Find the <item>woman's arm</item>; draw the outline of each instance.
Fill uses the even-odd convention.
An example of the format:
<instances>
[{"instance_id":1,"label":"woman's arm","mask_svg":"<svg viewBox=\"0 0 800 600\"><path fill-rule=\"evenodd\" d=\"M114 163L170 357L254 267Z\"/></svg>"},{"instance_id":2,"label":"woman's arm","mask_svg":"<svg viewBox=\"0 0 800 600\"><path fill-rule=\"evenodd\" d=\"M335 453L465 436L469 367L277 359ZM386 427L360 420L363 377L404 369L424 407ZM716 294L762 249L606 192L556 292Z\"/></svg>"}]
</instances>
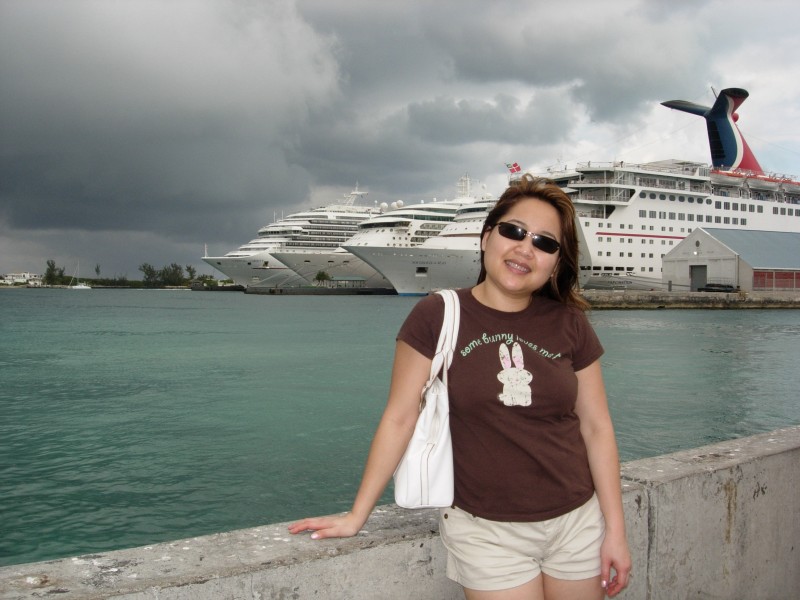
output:
<instances>
[{"instance_id":1,"label":"woman's arm","mask_svg":"<svg viewBox=\"0 0 800 600\"><path fill-rule=\"evenodd\" d=\"M422 389L430 374L431 361L404 342L397 341L388 401L371 445L361 483L351 510L343 515L303 519L289 526L290 533L297 533L308 530L314 531L312 539L354 536L363 526L392 476L404 453L414 430L418 415Z\"/></svg>"},{"instance_id":2,"label":"woman's arm","mask_svg":"<svg viewBox=\"0 0 800 600\"><path fill-rule=\"evenodd\" d=\"M576 373L578 380L578 395L575 410L580 419L582 435L587 449L590 469L600 505L606 524L606 534L601 551L601 572L608 596L615 596L627 586L631 565L631 560L626 536L621 491L619 458L599 361L595 362ZM611 579L611 567L617 572Z\"/></svg>"}]
</instances>

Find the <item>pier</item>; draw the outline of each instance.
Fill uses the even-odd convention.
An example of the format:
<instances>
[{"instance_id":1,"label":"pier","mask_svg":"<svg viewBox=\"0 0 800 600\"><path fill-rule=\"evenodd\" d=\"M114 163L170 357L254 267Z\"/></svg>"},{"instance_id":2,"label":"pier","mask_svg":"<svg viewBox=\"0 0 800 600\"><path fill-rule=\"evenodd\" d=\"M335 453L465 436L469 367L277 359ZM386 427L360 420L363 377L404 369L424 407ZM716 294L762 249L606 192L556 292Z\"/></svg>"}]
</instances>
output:
<instances>
[{"instance_id":1,"label":"pier","mask_svg":"<svg viewBox=\"0 0 800 600\"><path fill-rule=\"evenodd\" d=\"M117 551L0 568L0 599L15 600L54 597L64 600L114 598L129 600L293 599L446 600L463 598L460 587L445 578L445 554L439 538L436 510L409 511L388 504L377 508L362 532L354 538L314 541L307 535L291 536L283 523ZM800 425L675 453L622 464L623 500L633 563L631 584L618 598L637 600L672 600L676 598L781 599L796 597L800 582L800 440Z\"/></svg>"},{"instance_id":2,"label":"pier","mask_svg":"<svg viewBox=\"0 0 800 600\"><path fill-rule=\"evenodd\" d=\"M690 292L603 290L583 290L582 295L590 304L593 309L766 309L800 309L800 292L735 292L731 293L715 292Z\"/></svg>"}]
</instances>

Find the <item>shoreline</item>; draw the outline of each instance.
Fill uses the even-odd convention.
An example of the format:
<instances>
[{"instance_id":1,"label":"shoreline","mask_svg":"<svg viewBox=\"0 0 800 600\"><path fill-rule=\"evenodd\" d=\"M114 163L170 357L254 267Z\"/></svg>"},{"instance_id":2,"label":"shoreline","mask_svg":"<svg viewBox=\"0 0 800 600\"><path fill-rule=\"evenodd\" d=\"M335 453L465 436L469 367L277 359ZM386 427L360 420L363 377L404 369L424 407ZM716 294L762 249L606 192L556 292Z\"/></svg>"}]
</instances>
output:
<instances>
[{"instance_id":1,"label":"shoreline","mask_svg":"<svg viewBox=\"0 0 800 600\"><path fill-rule=\"evenodd\" d=\"M772 292L737 292L733 293L717 292L685 292L585 290L581 294L590 304L592 310L657 309L764 309L770 308L781 309L800 309L800 291Z\"/></svg>"}]
</instances>

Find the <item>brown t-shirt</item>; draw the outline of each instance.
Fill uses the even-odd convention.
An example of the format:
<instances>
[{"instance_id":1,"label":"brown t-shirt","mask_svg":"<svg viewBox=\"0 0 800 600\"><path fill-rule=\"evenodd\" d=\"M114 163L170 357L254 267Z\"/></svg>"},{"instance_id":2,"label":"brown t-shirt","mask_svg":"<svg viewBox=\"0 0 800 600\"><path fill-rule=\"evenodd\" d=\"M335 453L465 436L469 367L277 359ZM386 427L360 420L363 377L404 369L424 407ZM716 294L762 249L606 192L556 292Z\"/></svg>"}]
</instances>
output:
<instances>
[{"instance_id":1,"label":"brown t-shirt","mask_svg":"<svg viewBox=\"0 0 800 600\"><path fill-rule=\"evenodd\" d=\"M574 410L577 392L576 372L596 361L604 351L582 310L542 297L535 297L529 307L520 312L506 313L482 305L472 296L471 289L462 289L457 291L462 309L456 351L449 372L450 425L453 445L455 478L455 505L472 514L491 520L526 522L546 520L565 514L587 502L594 492L585 446ZM437 294L420 299L402 326L397 337L428 358L433 358L443 318L443 299Z\"/></svg>"}]
</instances>

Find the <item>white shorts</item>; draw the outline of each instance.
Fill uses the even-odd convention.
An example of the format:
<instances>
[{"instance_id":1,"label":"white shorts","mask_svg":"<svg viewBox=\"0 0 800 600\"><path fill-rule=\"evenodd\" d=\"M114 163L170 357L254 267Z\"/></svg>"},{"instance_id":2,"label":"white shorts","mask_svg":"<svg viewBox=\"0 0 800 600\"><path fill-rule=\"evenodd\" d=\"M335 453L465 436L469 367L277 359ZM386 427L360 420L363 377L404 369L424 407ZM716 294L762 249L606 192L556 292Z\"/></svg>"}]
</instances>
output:
<instances>
[{"instance_id":1,"label":"white shorts","mask_svg":"<svg viewBox=\"0 0 800 600\"><path fill-rule=\"evenodd\" d=\"M467 588L482 591L509 589L523 584L535 578L542 572L555 578L567 580L579 580L600 576L600 548L604 538L605 526L597 498L594 494L585 504L562 516L539 522L500 522L482 519L457 508L440 509L440 536L448 551L447 576Z\"/></svg>"}]
</instances>

